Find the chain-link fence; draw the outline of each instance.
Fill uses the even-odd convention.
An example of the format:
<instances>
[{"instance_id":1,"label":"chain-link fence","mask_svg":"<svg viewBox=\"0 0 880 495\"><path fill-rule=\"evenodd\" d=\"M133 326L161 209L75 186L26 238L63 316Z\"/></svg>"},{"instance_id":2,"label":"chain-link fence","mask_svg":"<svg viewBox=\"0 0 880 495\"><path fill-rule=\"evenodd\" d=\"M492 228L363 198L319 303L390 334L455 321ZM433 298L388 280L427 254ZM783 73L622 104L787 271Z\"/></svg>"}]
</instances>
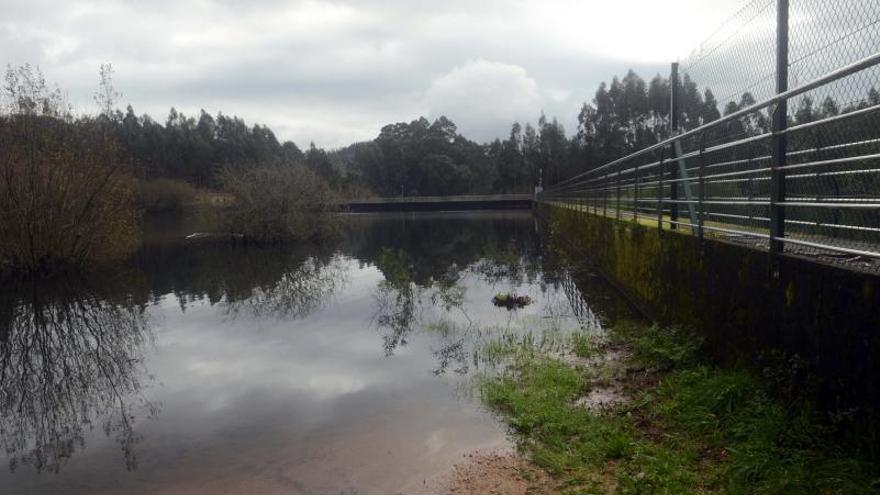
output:
<instances>
[{"instance_id":1,"label":"chain-link fence","mask_svg":"<svg viewBox=\"0 0 880 495\"><path fill-rule=\"evenodd\" d=\"M861 0L753 0L726 22L681 64L681 77L672 76L673 138L612 162L595 167L547 189L541 198L604 215L707 236L717 236L778 252L804 255L870 271L880 271L880 3Z\"/></svg>"}]
</instances>

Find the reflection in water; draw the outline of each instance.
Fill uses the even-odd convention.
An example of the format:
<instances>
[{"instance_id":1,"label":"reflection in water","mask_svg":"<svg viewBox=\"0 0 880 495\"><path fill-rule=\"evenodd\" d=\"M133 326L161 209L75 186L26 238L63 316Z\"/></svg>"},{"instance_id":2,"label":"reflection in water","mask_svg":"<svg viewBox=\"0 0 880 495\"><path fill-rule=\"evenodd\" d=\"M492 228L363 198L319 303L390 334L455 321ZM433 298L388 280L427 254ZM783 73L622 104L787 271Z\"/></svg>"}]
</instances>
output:
<instances>
[{"instance_id":1,"label":"reflection in water","mask_svg":"<svg viewBox=\"0 0 880 495\"><path fill-rule=\"evenodd\" d=\"M624 308L601 280L590 273L566 270L545 245L530 213L351 215L336 244L254 248L216 242L174 240L173 236L143 246L122 272L126 279L17 284L0 293L0 438L13 471L0 474L0 494L58 493L96 495L122 493L335 493L354 488L361 494L410 493L429 476L452 465L466 450L504 445L504 429L476 404L457 399L450 386L467 382L459 376L484 366L474 349L501 335L545 330L597 329ZM531 296L534 304L514 312L493 307L490 299L500 291ZM117 444L122 451L129 472L122 469ZM24 464L36 469L13 469Z\"/></svg>"},{"instance_id":2,"label":"reflection in water","mask_svg":"<svg viewBox=\"0 0 880 495\"><path fill-rule=\"evenodd\" d=\"M326 306L330 302L331 298L345 283L348 276L344 260L340 257L335 256L326 261L310 256L299 265L283 272L272 285L253 287L249 296L228 300L227 305L228 314L234 317L245 311L256 317L273 317L281 319L294 319L303 317Z\"/></svg>"},{"instance_id":3,"label":"reflection in water","mask_svg":"<svg viewBox=\"0 0 880 495\"><path fill-rule=\"evenodd\" d=\"M527 260L531 263L523 267L515 267L514 263L506 264L504 268L523 268L512 273L498 273L496 281L507 278L515 282L534 280L539 273L542 256L538 237L530 215L521 213L498 213L367 215L349 218L345 250L354 257L382 268L382 255L388 250L405 252L409 259L409 268L412 281L420 285L429 285L432 280L455 277L458 272L485 258L494 259Z\"/></svg>"},{"instance_id":4,"label":"reflection in water","mask_svg":"<svg viewBox=\"0 0 880 495\"><path fill-rule=\"evenodd\" d=\"M149 338L141 309L124 300L112 300L93 290L94 285L82 280L57 279L48 281L6 281L0 307L4 339L0 344L0 439L13 470L20 464L29 465L36 469L57 472L61 466L76 450L84 448L84 433L99 423L106 434L114 437L121 447L128 467L136 466L135 444L140 440L134 429L134 409L144 408L153 416L158 408L141 397L143 348Z\"/></svg>"},{"instance_id":5,"label":"reflection in water","mask_svg":"<svg viewBox=\"0 0 880 495\"><path fill-rule=\"evenodd\" d=\"M397 347L406 345L406 337L411 331L413 325L417 320L417 311L421 304L421 296L422 288L413 282L413 266L405 252L398 250L383 249L376 263L378 268L384 273L384 279L378 283L376 299L377 303L377 310L375 318L377 326L383 330L383 346L386 356L392 355Z\"/></svg>"},{"instance_id":6,"label":"reflection in water","mask_svg":"<svg viewBox=\"0 0 880 495\"><path fill-rule=\"evenodd\" d=\"M169 242L147 245L132 259L132 267L144 275L148 292L140 295L143 301L157 301L166 294L174 293L184 312L188 306L206 300L212 305L222 305L231 317L241 316L242 311L257 317L300 318L322 308L330 301L330 297L344 286L348 275L344 259L336 254L333 246L304 244L290 248L268 247L243 247L224 242Z\"/></svg>"},{"instance_id":7,"label":"reflection in water","mask_svg":"<svg viewBox=\"0 0 880 495\"><path fill-rule=\"evenodd\" d=\"M137 468L136 444L141 440L134 427L135 417L156 417L160 407L141 396L144 377L150 376L144 366L144 348L150 339L143 312L145 303L162 299L158 292L151 299L144 296L143 279L153 277L152 288L172 286L178 291L181 308L205 297L221 305L232 319L246 313L250 317L300 318L323 307L347 279L345 263L340 256L276 256L281 253L239 249L233 259L226 256L222 271L217 268L223 258L215 258L217 249L198 250L208 263L188 265L190 277L168 269L145 269L120 287L111 280L57 279L7 282L0 306L0 437L13 471L19 465L31 465L38 471L58 472L66 460L85 447L85 433L97 424L119 443L128 469ZM123 298L111 298L113 293L131 293ZM177 281L203 285L176 285Z\"/></svg>"},{"instance_id":8,"label":"reflection in water","mask_svg":"<svg viewBox=\"0 0 880 495\"><path fill-rule=\"evenodd\" d=\"M386 357L393 355L397 348L406 346L410 335L421 332L433 334L440 344L432 351L437 364L433 372L438 375L451 371L457 374L466 374L473 365L480 366L479 354L473 352L498 334L525 333L549 331L566 333L578 329L599 333L603 327L600 318L585 302L571 271L558 264L551 253L539 243L523 242L537 239L535 232L515 237L504 222L494 222L479 229L481 243L472 244L452 258L443 255L449 248L441 242L419 242L425 236L455 239L462 231L470 233L470 229L460 229L446 216L448 228L444 228L444 221L430 222L403 219L403 232L409 232L401 244L409 247L410 241L418 243L420 250L382 248L374 262L385 278L377 286L375 324L381 333ZM524 318L516 312L507 312L504 324L495 323L488 328L471 318L465 305L468 285L499 286L539 290L543 300L539 319ZM488 300L475 303L488 306Z\"/></svg>"},{"instance_id":9,"label":"reflection in water","mask_svg":"<svg viewBox=\"0 0 880 495\"><path fill-rule=\"evenodd\" d=\"M466 294L465 278L476 277L488 284L508 283L517 285L534 283L540 277L542 257L534 228L529 217L520 214L458 215L401 215L394 216L367 216L351 219L358 228L352 230L366 239L353 238L350 242L354 255L367 262L373 263L382 272L384 279L379 283L376 293L377 308L374 320L381 332L386 356L392 355L398 347L405 346L409 335L417 328L457 328L463 324L448 321L451 312L465 320L463 329L445 334L462 333L475 324L463 307ZM438 373L445 372L451 362L458 362L457 371L466 372L468 368L464 343L460 340L445 345L435 354L439 362Z\"/></svg>"}]
</instances>

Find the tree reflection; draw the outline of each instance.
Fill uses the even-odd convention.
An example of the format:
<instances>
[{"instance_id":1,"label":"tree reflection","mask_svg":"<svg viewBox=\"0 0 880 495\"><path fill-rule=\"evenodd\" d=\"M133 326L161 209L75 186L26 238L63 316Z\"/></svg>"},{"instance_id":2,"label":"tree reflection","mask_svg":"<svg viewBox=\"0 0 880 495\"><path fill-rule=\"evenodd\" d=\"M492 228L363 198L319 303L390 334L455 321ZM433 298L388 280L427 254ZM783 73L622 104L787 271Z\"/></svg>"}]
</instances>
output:
<instances>
[{"instance_id":1,"label":"tree reflection","mask_svg":"<svg viewBox=\"0 0 880 495\"><path fill-rule=\"evenodd\" d=\"M384 279L378 284L376 296L377 303L376 324L383 332L383 346L386 356L392 355L397 348L407 344L406 338L419 318L419 312L423 287L413 282L413 266L409 257L401 250L383 249L376 262L377 266L384 275Z\"/></svg>"},{"instance_id":2,"label":"tree reflection","mask_svg":"<svg viewBox=\"0 0 880 495\"><path fill-rule=\"evenodd\" d=\"M444 343L441 347L433 352L434 357L437 361L437 367L432 371L436 375L442 375L451 369L455 374L466 374L469 370L469 356L468 349L465 345L465 338L459 339Z\"/></svg>"},{"instance_id":3,"label":"tree reflection","mask_svg":"<svg viewBox=\"0 0 880 495\"><path fill-rule=\"evenodd\" d=\"M204 242L170 242L144 246L132 260L132 267L145 275L150 292L139 296L142 301L157 300L166 294L173 293L184 311L193 303L201 301L225 306L229 316L234 318L246 314L258 317L299 318L322 308L347 281L347 271L344 258L335 253L334 246L303 243L292 246L247 247L237 246L227 242L208 241Z\"/></svg>"},{"instance_id":4,"label":"tree reflection","mask_svg":"<svg viewBox=\"0 0 880 495\"><path fill-rule=\"evenodd\" d=\"M394 219L358 219L369 226L358 233L367 240L351 242L352 250L363 259L373 262L384 278L376 288L377 308L374 321L381 335L386 356L393 355L398 348L406 346L413 333L433 334L436 346L432 350L435 360L434 374L454 373L462 374L481 364L473 351L499 334L536 332L565 333L577 328L591 332L601 331L603 319L617 315L617 308L627 306L615 289L588 270L573 271L567 268L572 260L557 258L536 229L531 219L514 215L508 218L488 217L483 222L480 217L404 216ZM465 287L471 283L517 287L530 284L542 292L540 317L519 318L509 313L506 321L487 326L471 320L465 308ZM584 298L584 289L604 308L610 306L612 311L599 317ZM378 252L371 251L376 244L383 246Z\"/></svg>"},{"instance_id":5,"label":"tree reflection","mask_svg":"<svg viewBox=\"0 0 880 495\"><path fill-rule=\"evenodd\" d=\"M464 279L471 277L493 285L500 283L519 285L525 282L544 284L538 254L527 249L528 237L517 242L504 238L506 223L493 230L487 228L493 224L489 221L482 230L483 225L469 225L464 230L458 225L459 237L475 241L473 230L479 231L483 244L468 245L468 250L448 259L425 244L426 251L397 248L382 248L375 258L375 264L384 276L376 291L377 311L374 319L383 336L383 345L386 355L392 355L397 348L405 345L414 328L432 325L453 313L464 318L466 328L473 324L464 308L465 296ZM453 355L460 352L455 347L439 351L438 359L448 365ZM415 222L410 229L420 233L424 225L435 220ZM440 369L445 372L448 366L444 365ZM467 369L466 364L456 369Z\"/></svg>"},{"instance_id":6,"label":"tree reflection","mask_svg":"<svg viewBox=\"0 0 880 495\"><path fill-rule=\"evenodd\" d=\"M439 375L451 370L462 375L468 371L467 349L461 335L474 326L464 307L466 289L463 283L463 278L469 270L452 263L445 271L419 283L415 281L415 266L412 257L401 249L394 250L385 248L377 259L377 267L384 275L384 279L378 284L376 292L377 310L374 320L382 335L385 356L391 356L400 347L406 346L409 335L417 329L423 329L440 335L441 347L433 352L438 365L433 372ZM452 315L458 316L463 325L453 320Z\"/></svg>"},{"instance_id":7,"label":"tree reflection","mask_svg":"<svg viewBox=\"0 0 880 495\"><path fill-rule=\"evenodd\" d=\"M410 279L420 286L429 285L440 278L457 274L483 259L494 260L500 264L491 268L513 268L525 259L529 264L517 268L517 273L533 280L540 272L537 262L541 259L539 242L530 212L483 213L473 212L466 215L456 214L391 214L358 216L350 218L347 224L347 251L354 257L382 268L382 255L387 250L401 250L410 257Z\"/></svg>"},{"instance_id":8,"label":"tree reflection","mask_svg":"<svg viewBox=\"0 0 880 495\"><path fill-rule=\"evenodd\" d=\"M20 465L28 465L39 471L57 472L68 458L85 447L85 434L99 424L108 436L113 436L121 447L128 469L136 467L135 446L141 438L134 430L135 417L144 409L148 415L156 415L159 409L142 397L143 349L149 338L142 309L125 299L110 299L92 288L99 286L82 279L65 278L49 280L4 280L5 291L0 296L0 385L0 440L13 470Z\"/></svg>"},{"instance_id":9,"label":"tree reflection","mask_svg":"<svg viewBox=\"0 0 880 495\"><path fill-rule=\"evenodd\" d=\"M227 307L230 315L234 317L245 311L257 317L301 318L325 306L331 298L347 280L347 271L342 258L336 256L326 261L311 256L298 265L289 268L281 273L276 281L271 284L252 288L249 294L227 301Z\"/></svg>"}]
</instances>

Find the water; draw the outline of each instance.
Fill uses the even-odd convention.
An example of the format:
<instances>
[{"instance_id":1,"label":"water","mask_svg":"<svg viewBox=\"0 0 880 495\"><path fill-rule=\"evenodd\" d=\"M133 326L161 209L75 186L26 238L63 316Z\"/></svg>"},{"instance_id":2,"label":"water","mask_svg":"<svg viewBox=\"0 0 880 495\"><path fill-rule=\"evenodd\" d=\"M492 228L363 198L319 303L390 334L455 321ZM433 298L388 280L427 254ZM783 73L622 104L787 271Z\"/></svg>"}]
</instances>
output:
<instances>
[{"instance_id":1,"label":"water","mask_svg":"<svg viewBox=\"0 0 880 495\"><path fill-rule=\"evenodd\" d=\"M502 332L600 330L603 322L628 309L600 279L587 272L570 273L551 256L530 213L489 213L350 216L339 242L290 248L236 248L224 243L182 242L177 234L146 244L124 268L84 277L8 283L0 294L0 437L0 494L212 493L357 494L413 493L429 478L445 471L468 450L508 446L505 430L475 399L469 378L482 365L473 352L484 340ZM531 296L534 303L518 311L496 308L489 302L495 293L509 291Z\"/></svg>"}]
</instances>

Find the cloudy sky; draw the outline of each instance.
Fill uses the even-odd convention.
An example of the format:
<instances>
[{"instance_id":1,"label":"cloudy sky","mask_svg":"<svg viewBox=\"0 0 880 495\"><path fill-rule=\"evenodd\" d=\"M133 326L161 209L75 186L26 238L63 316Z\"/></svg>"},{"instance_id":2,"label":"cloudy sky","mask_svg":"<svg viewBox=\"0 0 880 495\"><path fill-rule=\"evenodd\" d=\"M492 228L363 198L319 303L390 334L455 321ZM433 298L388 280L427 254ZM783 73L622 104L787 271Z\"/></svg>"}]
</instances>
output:
<instances>
[{"instance_id":1,"label":"cloudy sky","mask_svg":"<svg viewBox=\"0 0 880 495\"><path fill-rule=\"evenodd\" d=\"M188 114L221 111L271 126L279 138L333 147L373 138L385 123L446 115L455 121L464 135L482 141L506 134L512 121L535 121L541 112L559 118L570 134L575 129L577 112L582 102L590 100L599 82L632 68L647 78L660 71L667 73L669 62L684 57L742 4L744 0L451 0L426 2L415 0L0 0L0 64L38 64L49 80L60 85L80 112L96 111L91 96L95 91L100 63L111 63L115 70L114 83L123 101L163 122L171 105Z\"/></svg>"}]
</instances>

